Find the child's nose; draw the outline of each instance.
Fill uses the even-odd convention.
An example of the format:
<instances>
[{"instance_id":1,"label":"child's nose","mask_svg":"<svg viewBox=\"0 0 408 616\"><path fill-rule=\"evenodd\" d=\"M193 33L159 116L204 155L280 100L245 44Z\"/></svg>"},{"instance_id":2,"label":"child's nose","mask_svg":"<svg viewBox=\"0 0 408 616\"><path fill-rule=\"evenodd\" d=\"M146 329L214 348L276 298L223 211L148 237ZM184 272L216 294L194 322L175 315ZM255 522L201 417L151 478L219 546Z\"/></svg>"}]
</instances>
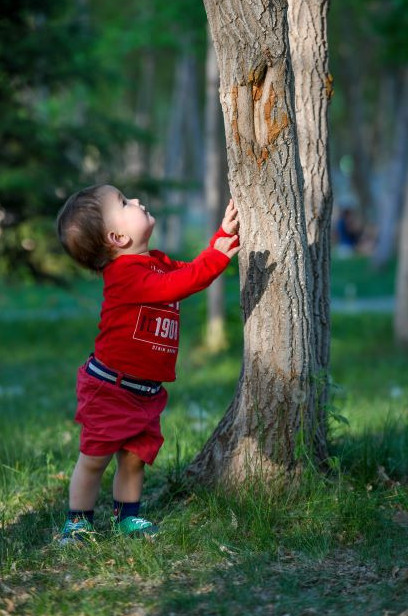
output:
<instances>
[{"instance_id":1,"label":"child's nose","mask_svg":"<svg viewBox=\"0 0 408 616\"><path fill-rule=\"evenodd\" d=\"M132 203L133 203L139 207L144 211L146 211L146 210L145 206L140 203L139 199L135 198L133 200L132 198Z\"/></svg>"}]
</instances>

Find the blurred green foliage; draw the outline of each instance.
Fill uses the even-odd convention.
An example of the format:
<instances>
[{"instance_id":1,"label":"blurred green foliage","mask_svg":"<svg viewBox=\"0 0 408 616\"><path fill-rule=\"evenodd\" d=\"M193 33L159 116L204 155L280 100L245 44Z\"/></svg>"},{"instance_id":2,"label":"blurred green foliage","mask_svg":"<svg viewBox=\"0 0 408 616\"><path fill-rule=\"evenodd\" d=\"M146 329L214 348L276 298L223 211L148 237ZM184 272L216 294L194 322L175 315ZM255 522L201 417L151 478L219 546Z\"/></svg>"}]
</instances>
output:
<instances>
[{"instance_id":1,"label":"blurred green foliage","mask_svg":"<svg viewBox=\"0 0 408 616\"><path fill-rule=\"evenodd\" d=\"M75 3L65 0L56 3L51 0L32 1L18 0L3 3L4 14L0 22L0 129L2 137L0 156L1 231L0 272L4 275L14 275L23 271L35 277L53 276L58 265L53 257L57 249L52 221L63 199L80 185L102 181L108 176L113 159L120 165L120 152L126 142L142 136L128 114L122 112L119 105L105 104L101 95L108 82L114 84L114 72L105 69L102 57L97 54L101 25L88 20Z\"/></svg>"},{"instance_id":2,"label":"blurred green foliage","mask_svg":"<svg viewBox=\"0 0 408 616\"><path fill-rule=\"evenodd\" d=\"M3 0L0 15L0 132L2 139L0 154L0 275L4 277L55 278L68 267L55 238L54 221L57 211L69 194L86 185L102 182L118 183L125 191L141 193L160 200L170 183L160 178L160 171L148 169L137 176L129 165L129 147L138 144L146 148L166 138L173 89L175 60L187 44L199 61L201 80L199 85L203 101L203 80L206 44L206 17L203 3L189 0L151 0L147 2L132 0L119 6L112 0ZM345 46L361 65L368 100L376 98L376 79L388 65L397 71L408 63L408 46L406 34L408 18L408 2L403 0L332 0L329 24L330 61L335 77L336 92L331 111L332 122L346 133L350 112L342 94L344 77L342 67ZM142 128L137 116L147 87L152 89L152 126ZM146 84L145 61L154 58L154 73L149 76L151 83ZM336 151L336 140L345 139L333 130L332 151ZM365 109L369 120L375 113L375 107Z\"/></svg>"},{"instance_id":3,"label":"blurred green foliage","mask_svg":"<svg viewBox=\"0 0 408 616\"><path fill-rule=\"evenodd\" d=\"M0 154L0 275L7 277L50 278L57 279L64 259L55 238L54 221L57 212L68 195L86 185L103 182L126 184L136 189L139 182L145 192L158 193L161 184L155 177L126 178L128 145L137 142L151 142L154 136L136 124L137 101L144 86L140 83L141 54L146 47L177 49L183 27L199 42L205 39L205 14L202 6L196 7L185 0L168 3L158 0L148 3L130 2L119 7L111 0L99 2L91 0L5 0L2 4L0 20L0 133L3 139Z\"/></svg>"},{"instance_id":4,"label":"blurred green foliage","mask_svg":"<svg viewBox=\"0 0 408 616\"><path fill-rule=\"evenodd\" d=\"M408 4L407 0L389 0L386 2L372 3L373 25L375 30L381 38L382 47L382 55L389 64L403 66L408 63L408 41L407 37L408 25Z\"/></svg>"},{"instance_id":5,"label":"blurred green foliage","mask_svg":"<svg viewBox=\"0 0 408 616\"><path fill-rule=\"evenodd\" d=\"M408 0L331 0L330 4L328 37L329 41L330 69L334 76L335 94L331 103L330 117L333 128L331 143L333 150L345 150L350 153L352 149L349 142L344 148L344 142L352 141L349 130L353 130L352 115L363 111L364 115L362 119L365 123L374 125L379 112L377 102L380 95L380 83L392 75L396 76L397 84L401 78L401 72L406 68L408 61L408 39L407 35L408 17ZM362 89L364 106L363 110L351 109L346 89ZM391 118L382 118L391 134L390 125ZM373 145L374 149L380 140L378 134ZM343 142L343 147L339 147L339 142ZM366 131L368 140L370 131Z\"/></svg>"}]
</instances>

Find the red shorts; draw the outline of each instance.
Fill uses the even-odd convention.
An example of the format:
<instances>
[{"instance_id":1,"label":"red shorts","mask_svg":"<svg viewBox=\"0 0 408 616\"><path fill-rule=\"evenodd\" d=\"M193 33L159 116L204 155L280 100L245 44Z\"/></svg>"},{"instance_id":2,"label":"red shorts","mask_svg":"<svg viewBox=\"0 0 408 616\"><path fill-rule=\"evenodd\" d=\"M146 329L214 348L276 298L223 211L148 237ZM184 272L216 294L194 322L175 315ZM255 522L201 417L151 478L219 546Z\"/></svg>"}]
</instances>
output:
<instances>
[{"instance_id":1,"label":"red shorts","mask_svg":"<svg viewBox=\"0 0 408 616\"><path fill-rule=\"evenodd\" d=\"M121 449L125 449L134 453L142 460L148 464L152 464L157 455L164 440L160 428L160 415L166 406L168 395L163 386L155 396L141 396L108 382L100 380L85 371L85 366L81 366L78 371L77 380L77 394L78 404L75 417L75 421L82 424L80 443L80 451L86 455L95 456L103 456L112 454Z\"/></svg>"}]
</instances>

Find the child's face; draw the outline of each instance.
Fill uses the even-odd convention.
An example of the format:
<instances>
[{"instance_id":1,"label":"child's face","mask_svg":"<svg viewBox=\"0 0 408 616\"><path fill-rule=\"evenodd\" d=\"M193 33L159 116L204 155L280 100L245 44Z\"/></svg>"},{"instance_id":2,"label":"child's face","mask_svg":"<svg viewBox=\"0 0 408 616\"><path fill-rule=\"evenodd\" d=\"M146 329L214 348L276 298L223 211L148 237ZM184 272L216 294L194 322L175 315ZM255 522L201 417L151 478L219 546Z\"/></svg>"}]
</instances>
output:
<instances>
[{"instance_id":1,"label":"child's face","mask_svg":"<svg viewBox=\"0 0 408 616\"><path fill-rule=\"evenodd\" d=\"M106 229L109 237L125 238L126 246L130 247L132 252L139 253L148 251L148 242L152 233L155 224L155 220L137 198L133 199L128 199L117 189L111 186L107 186L103 204L103 216Z\"/></svg>"}]
</instances>

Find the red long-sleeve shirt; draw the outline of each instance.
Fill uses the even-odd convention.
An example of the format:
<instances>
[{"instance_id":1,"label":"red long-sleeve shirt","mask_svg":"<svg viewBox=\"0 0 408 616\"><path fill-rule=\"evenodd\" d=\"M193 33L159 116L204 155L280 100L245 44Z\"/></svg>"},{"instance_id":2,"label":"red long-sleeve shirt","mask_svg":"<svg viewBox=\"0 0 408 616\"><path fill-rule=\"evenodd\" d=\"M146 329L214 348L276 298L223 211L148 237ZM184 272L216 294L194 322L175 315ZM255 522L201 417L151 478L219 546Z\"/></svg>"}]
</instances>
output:
<instances>
[{"instance_id":1,"label":"red long-sleeve shirt","mask_svg":"<svg viewBox=\"0 0 408 616\"><path fill-rule=\"evenodd\" d=\"M229 259L225 254L213 248L216 238L229 236L220 228L210 241L210 246L202 252L191 262L174 261L161 251L152 250L149 255L122 255L107 265L103 270L104 286L104 295L99 326L100 331L95 342L95 357L114 370L142 379L160 381L175 381L175 367L179 343L179 301L207 287L228 265Z\"/></svg>"}]
</instances>

